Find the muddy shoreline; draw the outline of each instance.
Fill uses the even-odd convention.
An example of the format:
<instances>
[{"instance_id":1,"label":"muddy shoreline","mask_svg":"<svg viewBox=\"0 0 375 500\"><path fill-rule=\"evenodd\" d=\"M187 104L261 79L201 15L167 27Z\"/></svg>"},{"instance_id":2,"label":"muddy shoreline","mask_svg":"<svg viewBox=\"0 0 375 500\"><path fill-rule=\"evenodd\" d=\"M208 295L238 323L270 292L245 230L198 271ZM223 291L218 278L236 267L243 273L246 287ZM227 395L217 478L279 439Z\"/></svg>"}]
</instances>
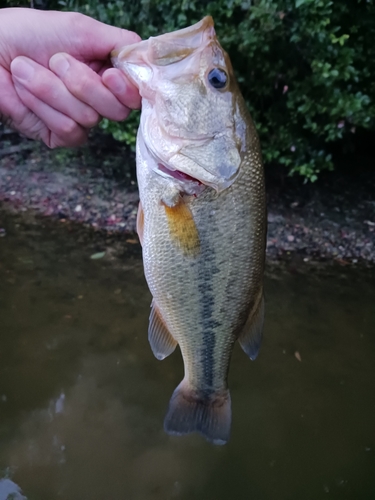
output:
<instances>
[{"instance_id":1,"label":"muddy shoreline","mask_svg":"<svg viewBox=\"0 0 375 500\"><path fill-rule=\"evenodd\" d=\"M41 145L23 139L12 132L3 130L0 145L0 208L20 213L28 213L46 217L61 224L83 225L92 229L98 238L124 239L136 242L135 229L137 208L139 199L136 185L134 155L107 137L97 135L92 138L88 145L74 151L63 150L51 151ZM269 261L284 261L292 258L306 262L335 262L343 266L363 264L372 266L375 262L375 176L372 171L340 175L336 173L322 175L318 185L304 184L298 179L282 178L268 169L267 178L268 223L267 256ZM7 233L0 221L0 238Z\"/></svg>"}]
</instances>

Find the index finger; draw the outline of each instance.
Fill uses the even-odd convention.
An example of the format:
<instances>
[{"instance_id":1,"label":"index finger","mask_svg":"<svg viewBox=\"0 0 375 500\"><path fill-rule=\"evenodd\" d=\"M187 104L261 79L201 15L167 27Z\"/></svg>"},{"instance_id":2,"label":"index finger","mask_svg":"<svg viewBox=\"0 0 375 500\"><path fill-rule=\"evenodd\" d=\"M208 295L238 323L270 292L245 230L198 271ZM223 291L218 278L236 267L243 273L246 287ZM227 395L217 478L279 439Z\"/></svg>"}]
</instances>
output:
<instances>
[{"instance_id":1,"label":"index finger","mask_svg":"<svg viewBox=\"0 0 375 500\"><path fill-rule=\"evenodd\" d=\"M89 67L68 54L64 53L58 53L51 57L49 63L50 69L60 78L72 95L90 106L102 116L112 120L119 121L123 120L129 115L130 111L129 107L120 102L117 98L104 84L101 77Z\"/></svg>"},{"instance_id":2,"label":"index finger","mask_svg":"<svg viewBox=\"0 0 375 500\"><path fill-rule=\"evenodd\" d=\"M138 90L126 77L120 70L113 68L109 68L103 72L102 76L102 80L104 84L117 98L121 102L128 107L132 109L139 109L141 106L141 98Z\"/></svg>"}]
</instances>

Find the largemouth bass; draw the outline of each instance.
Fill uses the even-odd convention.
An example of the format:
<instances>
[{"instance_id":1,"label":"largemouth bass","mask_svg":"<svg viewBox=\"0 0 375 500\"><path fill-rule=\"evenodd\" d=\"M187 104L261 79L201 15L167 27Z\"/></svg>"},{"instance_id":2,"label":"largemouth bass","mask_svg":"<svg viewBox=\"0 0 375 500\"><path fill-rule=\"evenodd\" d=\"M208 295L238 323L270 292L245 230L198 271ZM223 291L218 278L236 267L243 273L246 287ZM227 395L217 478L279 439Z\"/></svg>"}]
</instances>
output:
<instances>
[{"instance_id":1,"label":"largemouth bass","mask_svg":"<svg viewBox=\"0 0 375 500\"><path fill-rule=\"evenodd\" d=\"M142 99L142 114L137 139L137 174L140 196L137 230L142 244L145 274L153 298L148 335L153 352L158 359L163 359L180 346L185 368L184 379L173 393L164 424L165 430L172 434L182 434L198 431L214 444L224 444L229 438L231 423L231 404L227 381L230 358L236 339L251 359L256 359L261 341L264 311L263 287L266 223L264 178L260 148L256 131L236 82L229 58L216 39L212 17L207 17L191 27L136 43L113 54L113 63L125 73L139 89Z\"/></svg>"}]
</instances>

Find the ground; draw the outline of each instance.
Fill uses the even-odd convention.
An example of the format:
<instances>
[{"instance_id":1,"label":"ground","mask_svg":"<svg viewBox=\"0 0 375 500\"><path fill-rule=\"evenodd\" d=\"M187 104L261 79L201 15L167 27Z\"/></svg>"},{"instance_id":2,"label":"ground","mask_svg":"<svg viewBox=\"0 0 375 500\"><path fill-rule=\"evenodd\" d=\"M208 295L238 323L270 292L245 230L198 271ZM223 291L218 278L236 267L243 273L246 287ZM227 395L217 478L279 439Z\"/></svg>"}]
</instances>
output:
<instances>
[{"instance_id":1,"label":"ground","mask_svg":"<svg viewBox=\"0 0 375 500\"><path fill-rule=\"evenodd\" d=\"M13 211L37 213L65 224L79 223L88 226L105 237L115 238L119 235L127 235L127 240L136 242L135 229L138 198L135 175L135 156L108 136L95 132L88 145L74 151L66 150L51 151L42 145L23 139L10 130L0 128L0 204ZM341 265L358 264L373 265L375 261L375 179L373 172L329 173L322 175L317 184L304 184L301 179L291 179L269 169L267 175L268 225L267 256L270 261L286 260L293 256L308 261L335 261ZM0 219L0 237L6 235Z\"/></svg>"}]
</instances>

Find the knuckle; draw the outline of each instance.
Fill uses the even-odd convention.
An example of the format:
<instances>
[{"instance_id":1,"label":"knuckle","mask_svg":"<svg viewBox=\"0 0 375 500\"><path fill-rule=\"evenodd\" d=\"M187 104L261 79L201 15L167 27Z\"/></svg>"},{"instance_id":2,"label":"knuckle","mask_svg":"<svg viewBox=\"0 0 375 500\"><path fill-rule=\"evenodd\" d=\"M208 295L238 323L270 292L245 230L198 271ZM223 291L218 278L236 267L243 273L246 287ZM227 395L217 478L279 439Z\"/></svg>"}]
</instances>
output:
<instances>
[{"instance_id":1,"label":"knuckle","mask_svg":"<svg viewBox=\"0 0 375 500\"><path fill-rule=\"evenodd\" d=\"M142 39L137 33L130 31L128 31L129 37L129 44L133 44L142 41Z\"/></svg>"},{"instance_id":2,"label":"knuckle","mask_svg":"<svg viewBox=\"0 0 375 500\"><path fill-rule=\"evenodd\" d=\"M60 129L60 134L58 135L62 135L64 137L74 137L79 131L79 127L77 123L72 120L68 119L66 120L61 121L59 129Z\"/></svg>"},{"instance_id":3,"label":"knuckle","mask_svg":"<svg viewBox=\"0 0 375 500\"><path fill-rule=\"evenodd\" d=\"M47 100L55 101L58 97L58 90L54 84L53 80L50 77L46 78L42 73L37 71L34 78L29 82L25 84L25 88L34 96L39 99L45 102Z\"/></svg>"},{"instance_id":4,"label":"knuckle","mask_svg":"<svg viewBox=\"0 0 375 500\"><path fill-rule=\"evenodd\" d=\"M29 137L39 139L47 129L44 123L32 112L28 111L19 117L19 121L16 124L16 128L24 133Z\"/></svg>"},{"instance_id":5,"label":"knuckle","mask_svg":"<svg viewBox=\"0 0 375 500\"><path fill-rule=\"evenodd\" d=\"M88 135L87 132L80 128L78 128L77 133L73 135L67 137L59 133L59 134L55 133L51 134L50 143L47 145L51 148L64 147L76 147L81 145L85 143Z\"/></svg>"},{"instance_id":6,"label":"knuckle","mask_svg":"<svg viewBox=\"0 0 375 500\"><path fill-rule=\"evenodd\" d=\"M96 111L91 108L89 108L89 109L83 112L82 115L80 122L82 126L86 128L90 128L94 127L98 124L100 120L100 116L99 115Z\"/></svg>"},{"instance_id":7,"label":"knuckle","mask_svg":"<svg viewBox=\"0 0 375 500\"><path fill-rule=\"evenodd\" d=\"M118 121L122 121L126 119L129 115L131 110L128 108L124 106L120 108L119 108L116 114L113 119L113 120Z\"/></svg>"},{"instance_id":8,"label":"knuckle","mask_svg":"<svg viewBox=\"0 0 375 500\"><path fill-rule=\"evenodd\" d=\"M85 25L86 16L80 13L76 12L66 12L65 14L68 25L70 28L74 28L70 31L73 33L80 33L84 27Z\"/></svg>"},{"instance_id":9,"label":"knuckle","mask_svg":"<svg viewBox=\"0 0 375 500\"><path fill-rule=\"evenodd\" d=\"M68 145L72 147L80 146L86 142L88 137L88 133L85 131L81 129L80 128L79 134L77 134L73 140Z\"/></svg>"},{"instance_id":10,"label":"knuckle","mask_svg":"<svg viewBox=\"0 0 375 500\"><path fill-rule=\"evenodd\" d=\"M117 101L116 106L112 105L110 109L107 109L105 113L103 113L103 117L104 117L110 120L116 121L120 121L125 120L128 116L130 112L130 110L118 102Z\"/></svg>"},{"instance_id":11,"label":"knuckle","mask_svg":"<svg viewBox=\"0 0 375 500\"><path fill-rule=\"evenodd\" d=\"M45 80L42 78L36 77L33 82L30 83L29 89L35 96L44 100L49 97L53 100L57 98L56 91L53 86L49 80Z\"/></svg>"},{"instance_id":12,"label":"knuckle","mask_svg":"<svg viewBox=\"0 0 375 500\"><path fill-rule=\"evenodd\" d=\"M79 76L81 77L74 78L70 81L68 87L72 94L79 98L90 95L92 88L92 83L88 77L83 75Z\"/></svg>"}]
</instances>

